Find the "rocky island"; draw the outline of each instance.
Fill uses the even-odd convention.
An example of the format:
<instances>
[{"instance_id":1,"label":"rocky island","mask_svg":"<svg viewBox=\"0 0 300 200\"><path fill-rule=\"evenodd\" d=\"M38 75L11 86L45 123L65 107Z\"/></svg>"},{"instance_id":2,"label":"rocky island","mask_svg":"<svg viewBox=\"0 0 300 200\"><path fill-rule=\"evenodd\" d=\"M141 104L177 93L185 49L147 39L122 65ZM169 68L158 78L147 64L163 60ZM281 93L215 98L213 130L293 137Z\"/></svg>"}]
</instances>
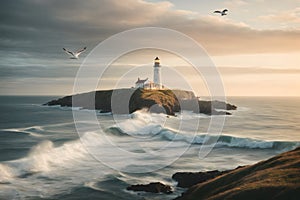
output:
<instances>
[{"instance_id":1,"label":"rocky island","mask_svg":"<svg viewBox=\"0 0 300 200\"><path fill-rule=\"evenodd\" d=\"M107 112L111 112L114 114L127 114L132 113L138 110L145 109L149 110L150 112L163 113L170 115L175 115L175 113L185 109L197 113L202 113L210 115L219 115L221 114L230 115L229 110L235 110L237 107L228 103L219 101L206 101L197 99L192 91L166 89L155 90L127 88L126 89L104 90L95 91L67 96L54 100L44 104L50 106L57 105L71 107L80 107L86 109L94 109L104 113ZM221 108L221 111L216 111Z\"/></svg>"}]
</instances>

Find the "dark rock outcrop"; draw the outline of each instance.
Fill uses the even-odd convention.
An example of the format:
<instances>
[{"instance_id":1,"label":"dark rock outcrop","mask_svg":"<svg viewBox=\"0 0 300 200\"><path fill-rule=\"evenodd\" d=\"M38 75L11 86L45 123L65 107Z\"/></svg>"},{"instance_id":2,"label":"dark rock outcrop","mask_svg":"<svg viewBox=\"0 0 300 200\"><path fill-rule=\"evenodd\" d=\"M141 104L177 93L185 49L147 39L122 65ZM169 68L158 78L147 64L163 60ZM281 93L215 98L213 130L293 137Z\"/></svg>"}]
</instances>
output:
<instances>
[{"instance_id":1,"label":"dark rock outcrop","mask_svg":"<svg viewBox=\"0 0 300 200\"><path fill-rule=\"evenodd\" d=\"M188 188L199 183L201 183L214 178L230 171L232 170L225 171L221 171L215 170L214 171L200 172L194 172L196 173L190 172L178 172L173 175L172 178L173 179L178 182L177 186L179 187Z\"/></svg>"},{"instance_id":2,"label":"dark rock outcrop","mask_svg":"<svg viewBox=\"0 0 300 200\"><path fill-rule=\"evenodd\" d=\"M55 100L53 100L45 104L51 106L56 105L72 107L81 107L87 109L93 109L100 110L100 112L111 112L115 114L128 114L145 108L149 110L150 112L165 113L169 115L173 115L181 110L189 110L198 113L202 113L211 115L230 114L228 111L218 111L215 109L230 110L236 109L236 106L218 101L199 101L191 91L177 90L155 90L133 89L117 89L115 90L105 90L79 94L68 96Z\"/></svg>"},{"instance_id":3,"label":"dark rock outcrop","mask_svg":"<svg viewBox=\"0 0 300 200\"><path fill-rule=\"evenodd\" d=\"M152 183L145 185L142 184L134 185L127 187L127 190L138 191L142 191L154 193L163 193L168 194L172 193L172 189L171 186L163 184L159 182L152 182Z\"/></svg>"},{"instance_id":4,"label":"dark rock outcrop","mask_svg":"<svg viewBox=\"0 0 300 200\"><path fill-rule=\"evenodd\" d=\"M299 199L300 193L300 146L297 149L281 154L269 159L250 166L247 166L233 170L224 174L195 185L189 189L179 197L175 199L180 200L195 200L193 199L202 200L218 200L227 199L236 200L241 199L245 200L262 199L282 200L287 199L294 200Z\"/></svg>"},{"instance_id":5,"label":"dark rock outcrop","mask_svg":"<svg viewBox=\"0 0 300 200\"><path fill-rule=\"evenodd\" d=\"M194 100L183 100L182 102L181 100L181 104L185 109L186 110L190 110L196 113L202 113L210 115L230 115L232 114L224 110L236 110L237 108L235 105L229 104L225 102L217 101L211 101L197 100L198 106L199 107L195 106ZM218 111L215 109L219 109L223 111Z\"/></svg>"},{"instance_id":6,"label":"dark rock outcrop","mask_svg":"<svg viewBox=\"0 0 300 200\"><path fill-rule=\"evenodd\" d=\"M239 166L235 169L222 171L217 170L201 172L178 172L174 174L173 173L172 179L173 179L178 182L177 186L180 187L184 188L188 188L199 183L201 183L207 181L216 177L230 172L237 169L244 167L245 166Z\"/></svg>"}]
</instances>

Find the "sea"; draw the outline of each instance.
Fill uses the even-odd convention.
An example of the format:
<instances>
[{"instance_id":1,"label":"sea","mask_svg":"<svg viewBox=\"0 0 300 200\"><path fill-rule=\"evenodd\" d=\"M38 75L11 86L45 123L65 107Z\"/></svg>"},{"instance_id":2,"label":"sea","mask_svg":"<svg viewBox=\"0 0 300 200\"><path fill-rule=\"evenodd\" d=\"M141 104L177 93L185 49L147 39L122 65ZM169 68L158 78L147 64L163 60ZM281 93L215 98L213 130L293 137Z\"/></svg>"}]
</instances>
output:
<instances>
[{"instance_id":1,"label":"sea","mask_svg":"<svg viewBox=\"0 0 300 200\"><path fill-rule=\"evenodd\" d=\"M195 172L211 170L225 170L256 163L278 154L300 146L300 97L227 97L228 102L239 107L229 116L210 116L184 111L174 116L151 113L142 110L128 115L113 115L109 113L101 113L97 111L56 106L43 106L43 104L59 97L51 96L0 96L0 199L24 199L28 200L47 199L99 199L103 200L168 199L173 199L186 190L175 186L178 184L172 179L172 175L177 172ZM160 182L170 185L173 190L172 194L160 194L128 191L127 187L134 184L147 184L151 182ZM207 131L213 129L211 121L224 117L224 124L220 124L221 132L216 133ZM85 117L75 120L74 116L79 114L95 116L92 121ZM213 137L215 142L208 142Z\"/></svg>"}]
</instances>

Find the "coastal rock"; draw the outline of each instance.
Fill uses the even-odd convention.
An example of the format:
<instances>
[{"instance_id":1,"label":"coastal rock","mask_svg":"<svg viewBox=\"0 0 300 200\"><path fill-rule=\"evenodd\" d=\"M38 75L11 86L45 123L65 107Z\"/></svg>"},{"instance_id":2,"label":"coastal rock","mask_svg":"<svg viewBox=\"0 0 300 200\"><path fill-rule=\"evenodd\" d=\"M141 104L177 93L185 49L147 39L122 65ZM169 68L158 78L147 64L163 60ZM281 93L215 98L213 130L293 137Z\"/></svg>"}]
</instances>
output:
<instances>
[{"instance_id":1,"label":"coastal rock","mask_svg":"<svg viewBox=\"0 0 300 200\"><path fill-rule=\"evenodd\" d=\"M300 146L296 149L276 156L265 161L262 161L253 165L235 169L225 174L195 185L189 189L179 197L175 199L180 200L191 200L193 199L202 200L210 199L210 200L233 199L241 199L245 200L262 199L282 200L286 199L293 200L299 199L300 193Z\"/></svg>"},{"instance_id":2,"label":"coastal rock","mask_svg":"<svg viewBox=\"0 0 300 200\"><path fill-rule=\"evenodd\" d=\"M96 109L103 113L107 112L111 112L114 114L129 114L142 109L146 109L151 112L160 113L164 113L168 115L175 115L176 112L183 110L188 110L197 113L202 113L210 115L230 115L230 113L225 110L232 110L236 109L236 106L218 101L199 101L191 91L177 90L170 90L166 89L162 90L150 90L127 88L129 89L102 90L68 96L55 100L53 100L45 104L50 106L57 105L71 107L79 107L87 109ZM221 109L221 111L217 111L216 109Z\"/></svg>"},{"instance_id":3,"label":"coastal rock","mask_svg":"<svg viewBox=\"0 0 300 200\"><path fill-rule=\"evenodd\" d=\"M184 100L181 102L181 106L185 108L185 110L190 110L194 112L195 113L203 113L209 115L230 115L232 114L226 111L228 110L236 110L237 108L237 106L225 102L217 101L209 101L199 100L197 101L198 105L199 106L195 106L194 100L188 99L189 100ZM216 111L219 110L221 111Z\"/></svg>"},{"instance_id":4,"label":"coastal rock","mask_svg":"<svg viewBox=\"0 0 300 200\"><path fill-rule=\"evenodd\" d=\"M134 185L127 187L127 190L138 191L142 191L154 193L163 193L168 194L172 193L172 189L171 186L163 184L159 182L153 182L146 185L141 184L135 185Z\"/></svg>"},{"instance_id":5,"label":"coastal rock","mask_svg":"<svg viewBox=\"0 0 300 200\"><path fill-rule=\"evenodd\" d=\"M210 102L212 103L211 104L214 109L218 109L229 110L236 110L237 108L237 106L227 103L215 100Z\"/></svg>"},{"instance_id":6,"label":"coastal rock","mask_svg":"<svg viewBox=\"0 0 300 200\"><path fill-rule=\"evenodd\" d=\"M226 171L222 171L214 170L215 171L199 172L194 172L196 173L190 172L178 172L173 175L172 178L173 179L178 182L177 186L180 187L184 188L188 188L199 183L201 183L214 178L218 176L222 175L231 171L231 170Z\"/></svg>"}]
</instances>

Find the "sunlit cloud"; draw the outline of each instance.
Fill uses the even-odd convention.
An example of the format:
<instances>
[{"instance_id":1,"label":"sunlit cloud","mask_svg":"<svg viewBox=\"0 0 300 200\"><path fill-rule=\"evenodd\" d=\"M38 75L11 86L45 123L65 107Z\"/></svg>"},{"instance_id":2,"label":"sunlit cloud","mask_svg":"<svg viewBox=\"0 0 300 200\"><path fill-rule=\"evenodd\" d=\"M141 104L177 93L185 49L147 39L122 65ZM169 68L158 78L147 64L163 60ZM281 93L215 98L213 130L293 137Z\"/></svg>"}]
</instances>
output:
<instances>
[{"instance_id":1,"label":"sunlit cloud","mask_svg":"<svg viewBox=\"0 0 300 200\"><path fill-rule=\"evenodd\" d=\"M236 8L248 5L248 2L241 0L228 0L224 2L224 5L229 8Z\"/></svg>"},{"instance_id":2,"label":"sunlit cloud","mask_svg":"<svg viewBox=\"0 0 300 200\"><path fill-rule=\"evenodd\" d=\"M300 23L300 7L297 7L297 8L290 10L283 11L278 13L261 16L260 15L259 19L271 22L287 23L291 23L298 24Z\"/></svg>"},{"instance_id":3,"label":"sunlit cloud","mask_svg":"<svg viewBox=\"0 0 300 200\"><path fill-rule=\"evenodd\" d=\"M19 0L14 1L4 0L0 8L0 61L0 74L2 81L0 81L0 91L6 93L31 93L48 92L52 94L56 92L62 94L66 92L70 93L76 72L84 58L98 43L121 31L148 26L169 28L185 33L204 47L220 69L230 95L242 94L242 87L254 87L255 80L266 87L265 92L269 86L263 83L262 75L271 82L276 82L276 78L282 81L286 77L286 82L281 84L281 93L285 95L283 87L289 84L289 93L297 93L295 85L299 88L295 75L299 76L298 70L300 63L297 59L300 54L300 23L299 8L289 8L300 2L296 0L288 0L284 2L265 0L248 1L244 0L229 0L221 3L209 2L208 10L200 12L184 9L176 5L176 1L159 1L133 0L124 1L112 0L95 0L85 1L79 0L67 1L54 0L50 1L32 0L23 1ZM122 70L137 65L152 63L155 54L145 52L132 59L125 61L121 59L114 64L123 66ZM87 50L78 61L71 60L62 52L62 47L70 49L77 49L87 45ZM159 53L165 65L177 67L184 66L181 62ZM222 7L231 9L229 15L224 18L213 14L213 9L221 9ZM109 83L116 80L113 72L103 78L108 82L102 87L109 88ZM127 85L131 86L139 72L132 74ZM192 74L187 76L197 85L197 79ZM254 89L248 94L264 94ZM185 46L179 41L175 41L179 48ZM254 23L261 24L260 29L254 27ZM166 42L174 42L166 37ZM151 70L147 70L148 74L151 78ZM62 87L57 90L50 87ZM195 7L201 5L200 1ZM289 6L284 8L283 4ZM247 13L244 9L249 9ZM194 56L192 52L187 52Z\"/></svg>"},{"instance_id":4,"label":"sunlit cloud","mask_svg":"<svg viewBox=\"0 0 300 200\"><path fill-rule=\"evenodd\" d=\"M7 16L1 20L0 30L8 33L1 37L0 42L5 44L8 48L11 46L19 46L20 51L27 50L37 55L42 52L49 55L59 53L57 44L64 44L68 47L72 48L71 44L75 42L81 44L83 40L88 44L95 44L116 33L132 28L147 26L156 26L169 28L177 30L187 34L196 40L208 50L210 54L229 54L273 52L286 52L299 51L300 35L300 30L257 30L244 23L228 18L222 18L208 14L206 15L198 15L193 12L175 9L172 3L166 1L154 3L140 0L120 1L115 0L91 1L87 3L77 0L71 2L63 1L36 1L30 0L19 4L9 5L15 8L10 12L4 12ZM20 16L19 11L21 8L26 10L30 9L35 10ZM243 5L245 2L239 0L239 5ZM42 11L44 7L48 7L46 11ZM40 17L43 16L42 23ZM297 20L294 15L293 20Z\"/></svg>"}]
</instances>

